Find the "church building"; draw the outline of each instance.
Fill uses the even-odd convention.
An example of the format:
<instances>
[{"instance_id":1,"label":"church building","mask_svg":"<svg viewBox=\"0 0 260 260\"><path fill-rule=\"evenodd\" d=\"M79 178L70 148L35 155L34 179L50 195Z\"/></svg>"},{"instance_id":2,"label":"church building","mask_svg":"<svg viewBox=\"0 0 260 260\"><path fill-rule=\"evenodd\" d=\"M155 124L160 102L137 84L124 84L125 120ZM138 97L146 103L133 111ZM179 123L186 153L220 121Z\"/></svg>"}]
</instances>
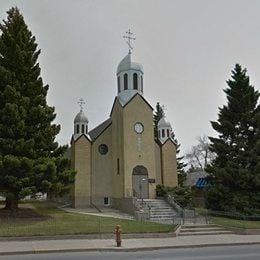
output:
<instances>
[{"instance_id":1,"label":"church building","mask_svg":"<svg viewBox=\"0 0 260 260\"><path fill-rule=\"evenodd\" d=\"M118 65L116 73L117 77L117 93L108 119L103 122L93 129L89 131L88 126L88 119L83 111L82 105L80 111L76 116L74 120L74 133L71 140L71 158L72 166L77 172L74 186L71 192L72 203L75 208L80 208L92 206L99 207L109 206L132 212L134 198L156 198L156 185L160 184L171 187L177 186L177 176L176 145L171 137L172 129L170 123L163 117L158 124L158 138L155 139L154 133L153 114L153 108L145 98L144 93L144 71L142 65L132 61L131 48L129 52Z\"/></svg>"}]
</instances>

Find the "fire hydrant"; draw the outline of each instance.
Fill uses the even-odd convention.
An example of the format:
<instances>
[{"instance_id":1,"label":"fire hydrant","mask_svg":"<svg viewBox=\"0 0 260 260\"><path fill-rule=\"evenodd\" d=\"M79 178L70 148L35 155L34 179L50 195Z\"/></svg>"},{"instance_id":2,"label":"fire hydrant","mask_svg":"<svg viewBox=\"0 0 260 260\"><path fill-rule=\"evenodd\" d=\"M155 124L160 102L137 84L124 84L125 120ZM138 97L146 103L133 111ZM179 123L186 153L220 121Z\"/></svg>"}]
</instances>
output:
<instances>
[{"instance_id":1,"label":"fire hydrant","mask_svg":"<svg viewBox=\"0 0 260 260\"><path fill-rule=\"evenodd\" d=\"M122 234L121 226L120 225L116 225L115 233L115 237L117 245L117 247L121 247L121 241L122 243L121 238L121 232Z\"/></svg>"}]
</instances>

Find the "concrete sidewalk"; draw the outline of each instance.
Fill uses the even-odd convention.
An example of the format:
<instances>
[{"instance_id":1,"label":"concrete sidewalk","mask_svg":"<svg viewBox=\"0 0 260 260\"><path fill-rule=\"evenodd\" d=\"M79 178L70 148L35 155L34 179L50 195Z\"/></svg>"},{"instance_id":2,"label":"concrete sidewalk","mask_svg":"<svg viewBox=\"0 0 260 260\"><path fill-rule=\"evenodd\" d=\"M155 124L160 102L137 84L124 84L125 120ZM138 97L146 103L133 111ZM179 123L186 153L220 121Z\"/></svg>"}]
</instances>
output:
<instances>
[{"instance_id":1,"label":"concrete sidewalk","mask_svg":"<svg viewBox=\"0 0 260 260\"><path fill-rule=\"evenodd\" d=\"M230 235L209 235L177 237L161 238L151 238L123 239L122 242L122 247L116 247L115 239L70 239L27 241L0 241L0 255L15 254L38 253L56 252L77 251L127 251L150 250L170 248L200 247L209 246L237 245L248 244L260 244L260 235L237 235L234 234Z\"/></svg>"}]
</instances>

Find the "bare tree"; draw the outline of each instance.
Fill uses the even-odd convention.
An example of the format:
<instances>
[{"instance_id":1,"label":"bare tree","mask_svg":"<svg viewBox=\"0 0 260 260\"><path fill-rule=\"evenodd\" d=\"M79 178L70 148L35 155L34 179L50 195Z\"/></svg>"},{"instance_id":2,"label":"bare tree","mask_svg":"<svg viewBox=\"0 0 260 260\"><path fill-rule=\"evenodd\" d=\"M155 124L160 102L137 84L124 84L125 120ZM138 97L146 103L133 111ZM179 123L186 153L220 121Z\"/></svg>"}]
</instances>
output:
<instances>
[{"instance_id":1,"label":"bare tree","mask_svg":"<svg viewBox=\"0 0 260 260\"><path fill-rule=\"evenodd\" d=\"M190 169L194 169L192 170L198 169L204 171L206 167L211 161L214 157L214 154L210 151L209 146L210 146L208 137L205 135L201 137L197 137L198 143L196 146L192 146L191 151L185 155L186 159L189 161Z\"/></svg>"}]
</instances>

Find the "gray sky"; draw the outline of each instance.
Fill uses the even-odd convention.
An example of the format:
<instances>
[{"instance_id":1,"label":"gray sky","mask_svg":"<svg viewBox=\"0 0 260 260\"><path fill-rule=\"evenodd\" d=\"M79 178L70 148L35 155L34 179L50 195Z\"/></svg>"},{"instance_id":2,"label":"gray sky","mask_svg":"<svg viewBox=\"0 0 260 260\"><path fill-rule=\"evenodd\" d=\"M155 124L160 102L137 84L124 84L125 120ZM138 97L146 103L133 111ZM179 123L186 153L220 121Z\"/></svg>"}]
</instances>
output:
<instances>
[{"instance_id":1,"label":"gray sky","mask_svg":"<svg viewBox=\"0 0 260 260\"><path fill-rule=\"evenodd\" d=\"M144 96L154 108L157 101L166 106L166 117L171 123L177 138L181 144L182 153L186 153L192 145L197 144L196 137L204 134L209 135L216 135L210 124L210 120L217 120L218 108L227 102L223 90L226 86L225 81L230 78L231 72L237 62L247 69L252 83L259 91L260 79L260 0L219 0L215 1L205 0L100 0L0 0L0 19L6 19L6 11L16 5L22 13L29 28L36 37L39 47L42 51L39 59L43 79L50 87L48 94L48 104L56 107L57 118L56 122L62 125L61 132L57 139L60 143L65 144L69 143L73 129L73 120L79 109L78 101L81 97L86 101L85 112L89 120L90 129L108 118L117 89L116 84L116 68L120 61L127 53L127 47L122 36L130 27L137 39L134 43L133 60L141 63L144 67Z\"/></svg>"}]
</instances>

